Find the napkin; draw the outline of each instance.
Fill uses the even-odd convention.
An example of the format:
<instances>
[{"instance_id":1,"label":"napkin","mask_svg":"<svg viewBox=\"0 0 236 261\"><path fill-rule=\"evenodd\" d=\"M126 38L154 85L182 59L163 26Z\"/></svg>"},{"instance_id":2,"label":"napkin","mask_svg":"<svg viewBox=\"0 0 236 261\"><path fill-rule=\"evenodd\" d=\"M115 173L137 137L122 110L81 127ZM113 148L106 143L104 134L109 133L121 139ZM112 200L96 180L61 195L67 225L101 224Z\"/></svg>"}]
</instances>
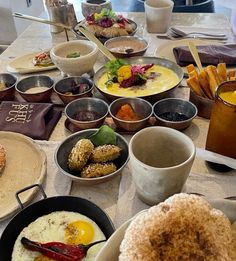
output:
<instances>
[{"instance_id":1,"label":"napkin","mask_svg":"<svg viewBox=\"0 0 236 261\"><path fill-rule=\"evenodd\" d=\"M34 139L43 140L48 140L50 135L58 121L61 115L61 111L56 109L53 104L45 103L33 103L19 102L5 101L1 103L0 108L1 117L0 118L0 131L10 131L20 133L30 137Z\"/></svg>"},{"instance_id":2,"label":"napkin","mask_svg":"<svg viewBox=\"0 0 236 261\"><path fill-rule=\"evenodd\" d=\"M228 65L235 65L236 63L236 44L228 44L224 45L211 45L197 46L198 51L202 64L209 65L216 65L219 63L223 62L227 64ZM176 61L180 66L185 66L189 64L194 62L193 58L189 50L188 46L181 46L173 48L173 51Z\"/></svg>"}]
</instances>

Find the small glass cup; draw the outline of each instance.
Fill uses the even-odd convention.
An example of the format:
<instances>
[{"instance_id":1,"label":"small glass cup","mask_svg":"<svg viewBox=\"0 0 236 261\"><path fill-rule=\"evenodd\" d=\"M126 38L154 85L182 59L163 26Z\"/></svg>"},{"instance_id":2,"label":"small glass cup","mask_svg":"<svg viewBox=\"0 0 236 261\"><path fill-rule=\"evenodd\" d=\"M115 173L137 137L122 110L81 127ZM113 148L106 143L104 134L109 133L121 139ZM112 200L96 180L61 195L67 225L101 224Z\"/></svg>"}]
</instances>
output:
<instances>
[{"instance_id":1,"label":"small glass cup","mask_svg":"<svg viewBox=\"0 0 236 261\"><path fill-rule=\"evenodd\" d=\"M236 81L226 81L219 85L217 89L215 99L212 110L207 138L206 145L206 149L226 156L231 157L236 159Z\"/></svg>"}]
</instances>

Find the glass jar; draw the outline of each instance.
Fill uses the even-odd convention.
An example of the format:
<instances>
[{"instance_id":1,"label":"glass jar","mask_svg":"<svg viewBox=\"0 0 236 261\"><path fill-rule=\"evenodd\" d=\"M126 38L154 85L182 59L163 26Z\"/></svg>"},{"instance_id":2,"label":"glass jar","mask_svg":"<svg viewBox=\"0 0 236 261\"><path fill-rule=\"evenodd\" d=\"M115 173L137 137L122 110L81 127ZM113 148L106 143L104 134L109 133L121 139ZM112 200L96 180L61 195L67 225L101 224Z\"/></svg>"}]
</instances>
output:
<instances>
[{"instance_id":1,"label":"glass jar","mask_svg":"<svg viewBox=\"0 0 236 261\"><path fill-rule=\"evenodd\" d=\"M212 110L207 138L206 145L206 149L226 156L231 157L236 159L236 81L226 81L219 85L217 89L215 99Z\"/></svg>"}]
</instances>

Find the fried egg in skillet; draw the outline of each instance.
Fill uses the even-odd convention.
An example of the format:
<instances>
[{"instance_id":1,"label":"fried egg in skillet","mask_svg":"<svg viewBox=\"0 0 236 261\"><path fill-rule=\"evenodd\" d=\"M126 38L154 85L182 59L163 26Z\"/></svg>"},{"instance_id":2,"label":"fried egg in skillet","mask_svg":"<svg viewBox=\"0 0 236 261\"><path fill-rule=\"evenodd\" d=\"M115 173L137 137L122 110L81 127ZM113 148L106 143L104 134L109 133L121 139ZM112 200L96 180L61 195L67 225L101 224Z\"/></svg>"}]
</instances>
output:
<instances>
[{"instance_id":1,"label":"fried egg in skillet","mask_svg":"<svg viewBox=\"0 0 236 261\"><path fill-rule=\"evenodd\" d=\"M12 261L49 261L54 260L48 258L44 256L38 252L28 250L22 245L21 240L22 236L34 241L42 243L53 242L60 242L73 245L82 244L89 244L89 243L105 239L104 234L94 221L85 216L75 212L63 211L57 211L41 217L37 219L22 230L15 243L13 250L12 257ZM86 256L82 261L90 261L94 260L98 252L104 243L101 243L90 248Z\"/></svg>"}]
</instances>

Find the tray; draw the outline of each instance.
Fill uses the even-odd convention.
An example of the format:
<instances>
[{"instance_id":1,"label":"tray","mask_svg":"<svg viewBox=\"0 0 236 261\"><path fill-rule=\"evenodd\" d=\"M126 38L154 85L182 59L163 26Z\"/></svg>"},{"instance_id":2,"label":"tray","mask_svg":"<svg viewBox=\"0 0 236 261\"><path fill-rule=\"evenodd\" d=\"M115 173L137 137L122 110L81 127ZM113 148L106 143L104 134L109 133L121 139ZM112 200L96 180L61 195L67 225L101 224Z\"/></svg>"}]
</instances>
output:
<instances>
[{"instance_id":1,"label":"tray","mask_svg":"<svg viewBox=\"0 0 236 261\"><path fill-rule=\"evenodd\" d=\"M121 134L131 135L137 132L138 131L128 131L120 128L116 126L112 118L112 117L107 116L105 119L104 124L109 126L110 127L115 131ZM65 129L70 132L73 133L77 132L82 130L82 129L70 122L69 119L66 119L64 123ZM156 118L154 117L150 117L150 118L147 125L146 124L145 128L148 127L154 126L156 123Z\"/></svg>"}]
</instances>

